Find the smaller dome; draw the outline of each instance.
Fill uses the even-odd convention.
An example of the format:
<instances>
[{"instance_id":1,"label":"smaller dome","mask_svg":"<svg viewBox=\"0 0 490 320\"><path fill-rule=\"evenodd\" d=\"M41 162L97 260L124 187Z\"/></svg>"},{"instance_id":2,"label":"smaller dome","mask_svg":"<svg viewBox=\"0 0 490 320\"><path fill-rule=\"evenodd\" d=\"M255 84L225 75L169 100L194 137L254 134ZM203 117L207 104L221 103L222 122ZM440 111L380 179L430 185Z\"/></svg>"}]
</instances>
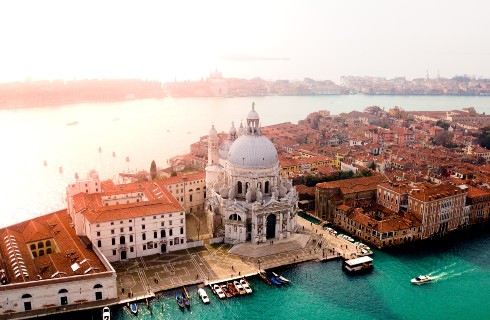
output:
<instances>
[{"instance_id":1,"label":"smaller dome","mask_svg":"<svg viewBox=\"0 0 490 320\"><path fill-rule=\"evenodd\" d=\"M247 120L259 120L259 116L257 112L255 110L251 110L248 114L247 116Z\"/></svg>"}]
</instances>

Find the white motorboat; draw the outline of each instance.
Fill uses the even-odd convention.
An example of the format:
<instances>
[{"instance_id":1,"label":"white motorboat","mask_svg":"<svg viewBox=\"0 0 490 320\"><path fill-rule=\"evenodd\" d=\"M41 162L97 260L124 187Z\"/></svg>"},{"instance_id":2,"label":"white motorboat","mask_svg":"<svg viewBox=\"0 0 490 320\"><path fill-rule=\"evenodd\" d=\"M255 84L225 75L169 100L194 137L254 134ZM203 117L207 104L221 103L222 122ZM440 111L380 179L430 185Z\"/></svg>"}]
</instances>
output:
<instances>
[{"instance_id":1,"label":"white motorboat","mask_svg":"<svg viewBox=\"0 0 490 320\"><path fill-rule=\"evenodd\" d=\"M102 313L102 319L105 320L110 320L111 318L110 308L108 307L104 307Z\"/></svg>"},{"instance_id":2,"label":"white motorboat","mask_svg":"<svg viewBox=\"0 0 490 320\"><path fill-rule=\"evenodd\" d=\"M226 296L222 289L221 288L218 284L214 284L213 286L213 290L220 299L222 299L226 298Z\"/></svg>"},{"instance_id":3,"label":"white motorboat","mask_svg":"<svg viewBox=\"0 0 490 320\"><path fill-rule=\"evenodd\" d=\"M199 288L198 290L198 294L202 301L206 304L210 302L209 298L206 292L203 288Z\"/></svg>"},{"instance_id":4,"label":"white motorboat","mask_svg":"<svg viewBox=\"0 0 490 320\"><path fill-rule=\"evenodd\" d=\"M245 290L247 294L248 293L249 294L253 292L249 284L245 279L241 279L240 282L240 283Z\"/></svg>"},{"instance_id":5,"label":"white motorboat","mask_svg":"<svg viewBox=\"0 0 490 320\"><path fill-rule=\"evenodd\" d=\"M429 282L433 279L430 276L426 275L421 275L415 278L411 279L411 283L414 284L420 284L428 282Z\"/></svg>"}]
</instances>

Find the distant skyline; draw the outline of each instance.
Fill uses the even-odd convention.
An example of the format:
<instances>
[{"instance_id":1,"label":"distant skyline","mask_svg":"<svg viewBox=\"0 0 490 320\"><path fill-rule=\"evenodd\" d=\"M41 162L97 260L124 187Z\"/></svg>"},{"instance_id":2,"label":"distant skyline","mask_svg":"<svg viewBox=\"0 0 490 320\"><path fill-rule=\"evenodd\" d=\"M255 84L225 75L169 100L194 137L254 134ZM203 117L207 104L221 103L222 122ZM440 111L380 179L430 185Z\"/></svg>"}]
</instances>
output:
<instances>
[{"instance_id":1,"label":"distant skyline","mask_svg":"<svg viewBox=\"0 0 490 320\"><path fill-rule=\"evenodd\" d=\"M490 78L490 20L488 16L490 4L482 0L456 1L354 1L350 0L328 1L118 1L19 1L7 1L0 5L0 27L2 31L2 49L0 53L0 82L34 79L138 78L165 81L197 80L206 77L217 68L226 77L248 78L259 77L269 80L309 78L339 82L341 75L393 77L404 76L409 79L425 77L428 70L429 77L450 77L464 74L480 77Z\"/></svg>"}]
</instances>

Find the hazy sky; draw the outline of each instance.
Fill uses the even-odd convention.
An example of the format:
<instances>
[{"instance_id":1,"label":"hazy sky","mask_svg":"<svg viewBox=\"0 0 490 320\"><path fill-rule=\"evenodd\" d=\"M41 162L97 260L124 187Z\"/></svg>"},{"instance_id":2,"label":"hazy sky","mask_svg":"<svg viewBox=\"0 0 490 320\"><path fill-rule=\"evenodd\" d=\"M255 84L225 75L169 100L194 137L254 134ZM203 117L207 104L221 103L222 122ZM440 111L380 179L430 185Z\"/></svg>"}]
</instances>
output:
<instances>
[{"instance_id":1,"label":"hazy sky","mask_svg":"<svg viewBox=\"0 0 490 320\"><path fill-rule=\"evenodd\" d=\"M451 77L460 73L490 78L490 2L481 0L449 1L412 0L408 1L363 0L315 1L254 1L250 0L204 1L104 1L37 1L7 0L0 3L0 81L61 78L66 79L129 77L164 80L181 80L206 78L216 67L227 77L278 79L299 79L310 77L318 80L329 79L338 82L341 75L404 76L410 79L425 76L427 69L430 76Z\"/></svg>"}]
</instances>

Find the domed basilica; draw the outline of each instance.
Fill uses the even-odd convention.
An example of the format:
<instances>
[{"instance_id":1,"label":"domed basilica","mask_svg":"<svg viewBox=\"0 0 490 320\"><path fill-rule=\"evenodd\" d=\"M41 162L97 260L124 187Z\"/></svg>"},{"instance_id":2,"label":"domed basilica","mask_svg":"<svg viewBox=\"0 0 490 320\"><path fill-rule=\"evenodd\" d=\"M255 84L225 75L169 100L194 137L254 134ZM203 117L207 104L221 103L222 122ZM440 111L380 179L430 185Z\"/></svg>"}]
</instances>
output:
<instances>
[{"instance_id":1,"label":"domed basilica","mask_svg":"<svg viewBox=\"0 0 490 320\"><path fill-rule=\"evenodd\" d=\"M247 123L245 129L241 124L238 132L232 123L227 140L220 145L218 134L214 126L210 130L208 138L208 165L206 169L206 185L207 193L206 204L214 236L224 237L224 242L230 244L236 244L248 241L259 243L277 239L286 239L296 230L296 218L298 197L295 189L292 185L291 181L281 178L277 151L273 143L261 133L259 117L252 103L252 109L247 116Z\"/></svg>"}]
</instances>

